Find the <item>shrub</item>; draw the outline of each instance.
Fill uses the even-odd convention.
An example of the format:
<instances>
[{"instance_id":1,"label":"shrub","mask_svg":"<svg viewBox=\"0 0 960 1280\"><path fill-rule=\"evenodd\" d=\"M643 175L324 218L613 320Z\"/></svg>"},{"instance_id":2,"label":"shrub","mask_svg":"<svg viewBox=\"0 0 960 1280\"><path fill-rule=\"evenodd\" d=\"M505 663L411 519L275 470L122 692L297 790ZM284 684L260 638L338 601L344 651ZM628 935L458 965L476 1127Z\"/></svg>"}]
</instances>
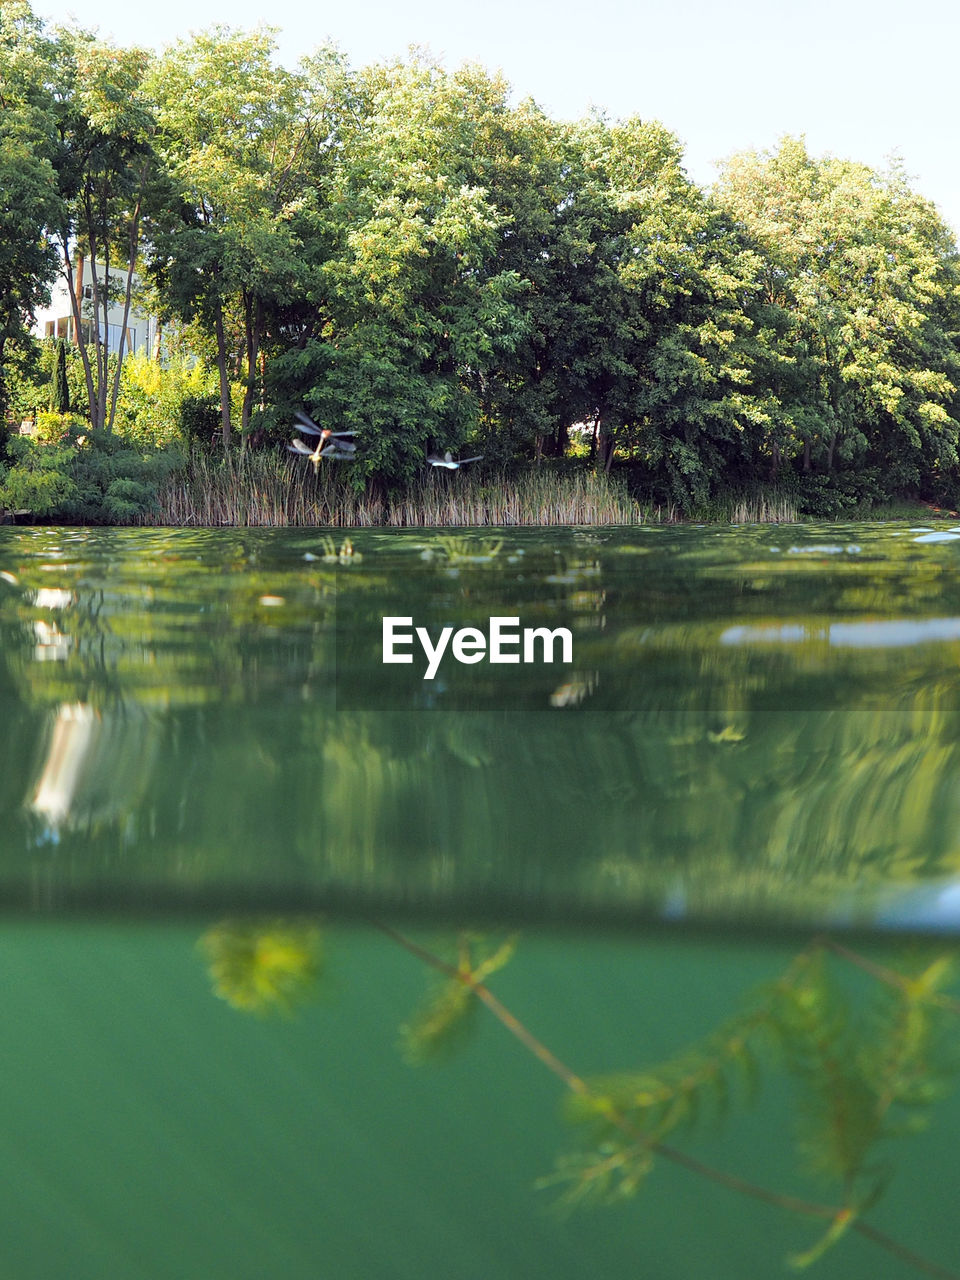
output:
<instances>
[{"instance_id":1,"label":"shrub","mask_svg":"<svg viewBox=\"0 0 960 1280\"><path fill-rule=\"evenodd\" d=\"M181 436L191 450L194 446L209 447L217 437L221 427L221 416L219 396L214 393L204 395L189 394L181 402L179 413L179 426Z\"/></svg>"},{"instance_id":2,"label":"shrub","mask_svg":"<svg viewBox=\"0 0 960 1280\"><path fill-rule=\"evenodd\" d=\"M72 428L82 429L85 424L83 419L78 415L67 412L42 411L37 413L35 439L38 443L46 445L58 445L64 443L70 434Z\"/></svg>"},{"instance_id":3,"label":"shrub","mask_svg":"<svg viewBox=\"0 0 960 1280\"><path fill-rule=\"evenodd\" d=\"M887 487L876 468L866 467L856 471L851 470L826 474L808 473L795 476L795 487L791 488L790 497L795 501L800 512L807 516L826 519L848 517L858 511L888 500Z\"/></svg>"},{"instance_id":4,"label":"shrub","mask_svg":"<svg viewBox=\"0 0 960 1280\"><path fill-rule=\"evenodd\" d=\"M185 445L189 447L194 441L208 443L220 429L219 389L216 371L186 353L159 362L137 353L124 361L114 423L114 433L142 449ZM238 417L244 388L238 383L231 386L233 416Z\"/></svg>"},{"instance_id":5,"label":"shrub","mask_svg":"<svg viewBox=\"0 0 960 1280\"><path fill-rule=\"evenodd\" d=\"M52 446L37 445L24 437L14 437L8 442L7 453L13 464L0 482L0 508L29 511L36 516L46 517L54 514L62 504L71 500L76 492L76 484L69 472L71 449Z\"/></svg>"},{"instance_id":6,"label":"shrub","mask_svg":"<svg viewBox=\"0 0 960 1280\"><path fill-rule=\"evenodd\" d=\"M159 485L182 460L177 450L141 452L113 434L89 431L79 436L75 425L66 444L48 445L22 438L11 441L9 451L14 462L0 482L0 507L28 510L36 517L83 523L131 523L149 515L155 508Z\"/></svg>"}]
</instances>

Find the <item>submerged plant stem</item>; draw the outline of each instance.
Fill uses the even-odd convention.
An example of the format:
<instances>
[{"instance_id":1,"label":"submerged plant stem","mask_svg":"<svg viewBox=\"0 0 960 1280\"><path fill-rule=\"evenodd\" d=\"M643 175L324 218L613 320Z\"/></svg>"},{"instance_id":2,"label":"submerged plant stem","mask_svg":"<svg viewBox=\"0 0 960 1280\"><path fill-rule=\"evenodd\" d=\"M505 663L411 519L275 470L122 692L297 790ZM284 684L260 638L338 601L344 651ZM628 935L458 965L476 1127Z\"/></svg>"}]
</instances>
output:
<instances>
[{"instance_id":1,"label":"submerged plant stem","mask_svg":"<svg viewBox=\"0 0 960 1280\"><path fill-rule=\"evenodd\" d=\"M859 1219L851 1224L851 1228L901 1260L927 1275L935 1277L939 1280L957 1280L957 1272L948 1269L916 1253L885 1233Z\"/></svg>"},{"instance_id":2,"label":"submerged plant stem","mask_svg":"<svg viewBox=\"0 0 960 1280\"><path fill-rule=\"evenodd\" d=\"M875 962L857 952L830 938L821 939L822 944L844 959L868 973L878 981L888 986L901 990L906 989L907 983L901 974ZM960 1000L935 992L929 998L930 1002L955 1014L960 1016Z\"/></svg>"},{"instance_id":3,"label":"submerged plant stem","mask_svg":"<svg viewBox=\"0 0 960 1280\"><path fill-rule=\"evenodd\" d=\"M467 969L457 968L383 922L373 920L374 927L431 968L469 987L505 1028L572 1091L583 1096L593 1096L588 1083L558 1058L480 981ZM850 1213L850 1207L823 1204L779 1193L712 1166L671 1146L636 1133L624 1116L608 1111L609 1120L631 1139L640 1141L659 1156L732 1191L798 1215L839 1222ZM856 1216L847 1227L921 1272L941 1280L960 1280L960 1274L925 1258ZM862 966L884 981L891 982L897 975L865 960ZM828 940L818 940L856 963L863 958Z\"/></svg>"}]
</instances>

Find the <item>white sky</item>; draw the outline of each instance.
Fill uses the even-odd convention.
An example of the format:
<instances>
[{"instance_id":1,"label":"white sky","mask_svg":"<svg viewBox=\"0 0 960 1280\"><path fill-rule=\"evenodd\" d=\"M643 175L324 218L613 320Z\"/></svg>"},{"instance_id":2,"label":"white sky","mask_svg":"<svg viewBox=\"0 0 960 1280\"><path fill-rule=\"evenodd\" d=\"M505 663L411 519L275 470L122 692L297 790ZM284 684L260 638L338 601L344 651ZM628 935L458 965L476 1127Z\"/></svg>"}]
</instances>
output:
<instances>
[{"instance_id":1,"label":"white sky","mask_svg":"<svg viewBox=\"0 0 960 1280\"><path fill-rule=\"evenodd\" d=\"M153 0L34 0L35 11L58 22L72 19L120 42L158 47L216 23L246 29L264 22L279 28L280 57L289 64L330 37L356 66L403 54L409 44L425 44L450 67L468 59L505 72L518 99L531 96L554 117L577 117L593 104L615 117L634 114L661 121L683 139L688 173L702 184L714 178L713 162L739 149L772 147L783 133L805 133L810 148L881 167L892 153L900 154L919 191L936 202L955 230L960 233L960 181L956 136L960 123L960 4L955 0L795 0L597 0L406 0L373 0L308 7L298 0Z\"/></svg>"}]
</instances>

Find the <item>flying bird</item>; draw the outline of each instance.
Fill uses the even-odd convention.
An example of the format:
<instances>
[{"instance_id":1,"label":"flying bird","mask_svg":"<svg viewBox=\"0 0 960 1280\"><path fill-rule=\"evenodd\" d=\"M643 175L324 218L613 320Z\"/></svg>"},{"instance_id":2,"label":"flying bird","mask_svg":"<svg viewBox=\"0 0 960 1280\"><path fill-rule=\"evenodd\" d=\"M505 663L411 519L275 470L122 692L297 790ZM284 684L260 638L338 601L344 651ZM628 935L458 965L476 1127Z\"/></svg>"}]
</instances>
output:
<instances>
[{"instance_id":1,"label":"flying bird","mask_svg":"<svg viewBox=\"0 0 960 1280\"><path fill-rule=\"evenodd\" d=\"M430 466L454 470L468 463L482 459L483 455L478 455L470 458L454 460L449 450L442 457L435 455L428 455L427 462Z\"/></svg>"}]
</instances>

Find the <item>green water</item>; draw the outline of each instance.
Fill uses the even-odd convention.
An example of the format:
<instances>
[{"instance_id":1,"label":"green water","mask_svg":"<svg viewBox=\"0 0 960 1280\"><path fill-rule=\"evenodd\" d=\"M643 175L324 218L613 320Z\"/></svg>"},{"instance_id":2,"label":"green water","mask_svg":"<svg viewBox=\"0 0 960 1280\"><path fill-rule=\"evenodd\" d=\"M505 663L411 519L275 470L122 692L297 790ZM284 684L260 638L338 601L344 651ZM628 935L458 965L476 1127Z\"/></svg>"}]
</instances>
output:
<instances>
[{"instance_id":1,"label":"green water","mask_svg":"<svg viewBox=\"0 0 960 1280\"><path fill-rule=\"evenodd\" d=\"M822 1227L728 1191L660 1161L635 1201L556 1217L553 1193L532 1188L573 1140L559 1113L564 1088L491 1019L478 1025L476 1039L450 1062L413 1069L396 1050L397 1030L424 987L420 967L384 940L337 931L330 941L330 989L292 1020L252 1020L213 998L195 949L197 931L176 926L17 925L7 925L4 944L2 1153L8 1190L3 1215L5 1272L28 1280L68 1274L79 1278L292 1277L484 1280L493 1277L733 1277L784 1275L784 1257L815 1241ZM774 948L529 937L495 987L551 1048L584 1072L630 1066L667 1056L734 1008L744 988L776 976L788 956ZM872 1221L925 1255L955 1267L960 1243L955 1211L957 1108L951 1105L922 1137L890 1145L895 1177ZM719 1167L787 1192L829 1199L820 1186L796 1175L791 1148L790 1096L773 1079L754 1108L679 1144ZM918 1273L861 1238L850 1238L808 1273L829 1280L911 1276Z\"/></svg>"},{"instance_id":2,"label":"green water","mask_svg":"<svg viewBox=\"0 0 960 1280\"><path fill-rule=\"evenodd\" d=\"M534 1190L581 1133L564 1118L565 1081L487 1009L477 1006L473 1038L448 1060L410 1066L401 1050L432 969L378 924L456 964L458 930L472 924L496 940L518 929L517 952L488 985L525 1031L577 1077L652 1070L704 1039L785 972L825 924L855 950L828 962L847 1012L825 1009L823 1026L858 1059L893 989L862 965L915 974L952 948L960 912L960 696L960 535L889 525L613 531L356 532L346 554L315 532L0 529L0 878L3 1044L4 1273L18 1277L387 1280L604 1277L727 1280L784 1274L786 1256L811 1248L826 1224L720 1184L729 1174L765 1190L837 1207L844 1188L809 1175L793 1141L803 1099L777 1051L759 1052L757 1100L731 1067L729 1115L717 1104L669 1133L668 1143L722 1175L714 1179L658 1153L636 1198L557 1217L558 1188ZM924 1132L881 1141L868 1166L889 1163L890 1183L866 1219L897 1242L946 1268L960 1269L956 1198L957 1098L932 1096L890 1119L928 1118ZM219 920L322 915L324 974L292 988L309 999L289 1017L231 1007L200 937ZM436 677L380 663L382 616L409 616L432 632L516 615L524 626L570 627L573 661L497 667L444 662ZM852 1232L808 1272L844 1280L923 1275L914 1263ZM921 1004L879 1033L881 1048L934 1009L956 1041L960 1022L945 1005ZM930 1041L920 1058L948 1062L954 1044ZM892 936L901 927L937 935L924 943ZM843 1020L863 1028L864 1046L841 1036ZM264 955L243 973L271 977Z\"/></svg>"}]
</instances>

